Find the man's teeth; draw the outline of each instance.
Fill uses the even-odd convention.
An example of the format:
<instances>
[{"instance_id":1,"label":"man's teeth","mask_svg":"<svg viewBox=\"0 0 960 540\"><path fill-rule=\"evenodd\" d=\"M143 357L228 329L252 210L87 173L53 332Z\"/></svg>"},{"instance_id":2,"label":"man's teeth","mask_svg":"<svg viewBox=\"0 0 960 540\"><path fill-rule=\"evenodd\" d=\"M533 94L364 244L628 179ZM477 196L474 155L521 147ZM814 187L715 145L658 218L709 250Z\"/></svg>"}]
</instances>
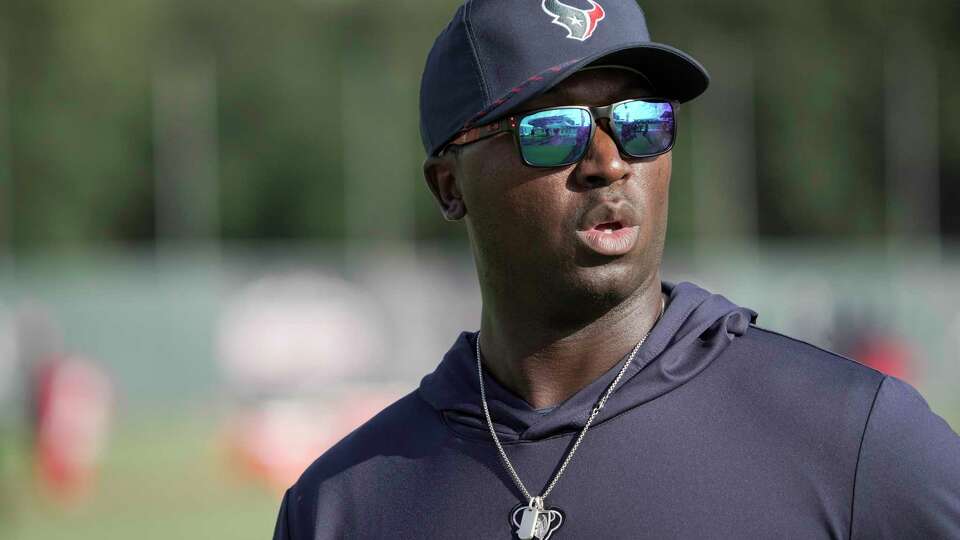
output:
<instances>
[{"instance_id":1,"label":"man's teeth","mask_svg":"<svg viewBox=\"0 0 960 540\"><path fill-rule=\"evenodd\" d=\"M619 223L603 223L595 226L594 229L599 231L605 234L611 234L621 228Z\"/></svg>"}]
</instances>

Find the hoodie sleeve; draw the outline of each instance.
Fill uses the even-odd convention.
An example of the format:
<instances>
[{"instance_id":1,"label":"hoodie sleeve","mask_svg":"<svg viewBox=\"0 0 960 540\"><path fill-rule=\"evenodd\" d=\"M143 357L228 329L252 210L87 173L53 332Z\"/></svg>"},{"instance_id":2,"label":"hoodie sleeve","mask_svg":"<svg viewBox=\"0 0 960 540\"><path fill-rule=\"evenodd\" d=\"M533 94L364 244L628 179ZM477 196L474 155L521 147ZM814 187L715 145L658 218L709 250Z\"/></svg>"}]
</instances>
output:
<instances>
[{"instance_id":1,"label":"hoodie sleeve","mask_svg":"<svg viewBox=\"0 0 960 540\"><path fill-rule=\"evenodd\" d=\"M282 500L275 527L273 538L273 540L292 540L293 537L289 521L289 504L290 490L287 490Z\"/></svg>"},{"instance_id":2,"label":"hoodie sleeve","mask_svg":"<svg viewBox=\"0 0 960 540\"><path fill-rule=\"evenodd\" d=\"M880 384L864 433L855 478L851 539L896 538L960 538L960 440L943 419L932 412L926 402L914 388L898 379L887 377Z\"/></svg>"},{"instance_id":3,"label":"hoodie sleeve","mask_svg":"<svg viewBox=\"0 0 960 540\"><path fill-rule=\"evenodd\" d=\"M331 531L337 531L337 528L333 528L329 531L319 531L317 527L317 498L309 495L314 491L303 489L299 482L286 491L279 510L274 532L273 540L325 540L331 538L336 538Z\"/></svg>"}]
</instances>

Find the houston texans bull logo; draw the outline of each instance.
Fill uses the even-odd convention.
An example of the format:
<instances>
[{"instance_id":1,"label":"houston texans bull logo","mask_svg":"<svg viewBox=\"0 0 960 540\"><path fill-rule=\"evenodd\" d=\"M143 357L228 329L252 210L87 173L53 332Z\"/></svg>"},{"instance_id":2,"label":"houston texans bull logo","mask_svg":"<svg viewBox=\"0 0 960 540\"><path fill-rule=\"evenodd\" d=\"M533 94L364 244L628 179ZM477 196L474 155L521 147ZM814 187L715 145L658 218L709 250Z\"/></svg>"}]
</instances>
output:
<instances>
[{"instance_id":1,"label":"houston texans bull logo","mask_svg":"<svg viewBox=\"0 0 960 540\"><path fill-rule=\"evenodd\" d=\"M588 10L576 8L563 3L558 0L542 0L542 10L553 17L553 23L565 27L568 32L567 38L585 41L592 36L599 23L605 16L605 12L601 5L592 0L588 0L592 7Z\"/></svg>"}]
</instances>

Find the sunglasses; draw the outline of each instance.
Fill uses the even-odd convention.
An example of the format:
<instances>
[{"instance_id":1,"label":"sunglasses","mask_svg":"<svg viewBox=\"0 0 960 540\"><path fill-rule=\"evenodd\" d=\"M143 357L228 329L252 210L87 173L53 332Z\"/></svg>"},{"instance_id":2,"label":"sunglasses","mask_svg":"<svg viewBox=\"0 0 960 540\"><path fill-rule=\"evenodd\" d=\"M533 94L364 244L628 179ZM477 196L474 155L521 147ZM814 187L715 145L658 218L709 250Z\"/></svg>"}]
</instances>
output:
<instances>
[{"instance_id":1,"label":"sunglasses","mask_svg":"<svg viewBox=\"0 0 960 540\"><path fill-rule=\"evenodd\" d=\"M614 141L623 155L635 158L653 157L668 152L673 146L676 134L675 105L669 100L651 98L628 99L604 107L570 106L553 107L531 111L462 132L441 151L440 156L452 145L461 146L505 132L513 132L523 162L530 167L557 167L576 163L583 158L595 133L598 119L608 119Z\"/></svg>"}]
</instances>

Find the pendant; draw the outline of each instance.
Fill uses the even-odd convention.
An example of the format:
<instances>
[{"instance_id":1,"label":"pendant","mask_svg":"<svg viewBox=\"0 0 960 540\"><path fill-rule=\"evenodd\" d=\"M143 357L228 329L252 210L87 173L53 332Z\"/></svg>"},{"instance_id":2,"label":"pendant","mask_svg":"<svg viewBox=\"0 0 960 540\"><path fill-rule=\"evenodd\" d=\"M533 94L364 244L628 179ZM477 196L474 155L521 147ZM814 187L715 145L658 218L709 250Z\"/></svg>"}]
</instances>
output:
<instances>
[{"instance_id":1,"label":"pendant","mask_svg":"<svg viewBox=\"0 0 960 540\"><path fill-rule=\"evenodd\" d=\"M548 540L554 532L560 528L563 523L564 515L559 508L545 508L541 499L537 497L526 505L520 504L512 510L510 520L517 538L521 540Z\"/></svg>"}]
</instances>

